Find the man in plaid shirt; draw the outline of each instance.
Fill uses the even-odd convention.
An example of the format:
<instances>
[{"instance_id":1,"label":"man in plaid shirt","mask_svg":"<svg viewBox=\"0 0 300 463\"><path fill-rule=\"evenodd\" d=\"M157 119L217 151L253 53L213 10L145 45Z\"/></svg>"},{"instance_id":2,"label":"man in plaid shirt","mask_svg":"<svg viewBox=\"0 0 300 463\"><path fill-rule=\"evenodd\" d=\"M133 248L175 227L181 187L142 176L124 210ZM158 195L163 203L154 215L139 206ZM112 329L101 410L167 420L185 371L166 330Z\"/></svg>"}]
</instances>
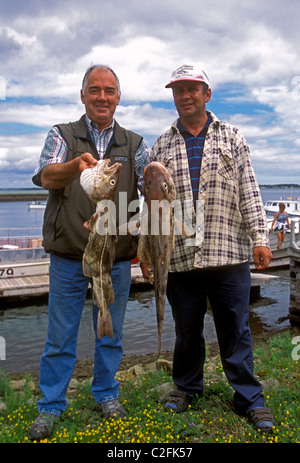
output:
<instances>
[{"instance_id":1,"label":"man in plaid shirt","mask_svg":"<svg viewBox=\"0 0 300 463\"><path fill-rule=\"evenodd\" d=\"M272 430L274 420L269 409L265 408L261 385L253 374L252 342L248 321L248 308L251 285L249 258L253 249L254 261L257 269L262 270L267 268L272 257L269 247L268 230L260 193L252 165L248 146L243 136L237 128L221 121L205 108L211 97L210 85L206 72L194 66L184 65L174 71L170 82L165 88L171 88L179 117L165 133L158 138L150 154L151 160L164 162L175 182L177 198L182 205L181 213L183 221L189 216L195 235L189 238L177 234L169 271L167 295L171 305L176 326L176 342L174 354L173 379L178 389L170 394L166 407L178 411L185 410L195 395L203 394L203 368L205 357L205 343L203 333L203 325L208 299L213 313L224 371L234 391L234 405L237 412L247 415L256 428L268 432Z\"/></svg>"}]
</instances>

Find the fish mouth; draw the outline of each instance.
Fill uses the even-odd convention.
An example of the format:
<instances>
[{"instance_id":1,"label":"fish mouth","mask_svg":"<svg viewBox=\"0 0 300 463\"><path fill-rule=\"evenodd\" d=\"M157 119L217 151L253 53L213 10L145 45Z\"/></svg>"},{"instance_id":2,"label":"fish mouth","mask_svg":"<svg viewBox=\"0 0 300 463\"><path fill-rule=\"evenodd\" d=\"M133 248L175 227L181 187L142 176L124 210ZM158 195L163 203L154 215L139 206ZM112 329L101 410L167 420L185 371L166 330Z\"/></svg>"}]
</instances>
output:
<instances>
[{"instance_id":1,"label":"fish mouth","mask_svg":"<svg viewBox=\"0 0 300 463\"><path fill-rule=\"evenodd\" d=\"M103 162L104 162L104 166L103 173L107 175L109 175L118 174L122 167L122 164L117 162L111 165L111 160L109 159L104 159Z\"/></svg>"}]
</instances>

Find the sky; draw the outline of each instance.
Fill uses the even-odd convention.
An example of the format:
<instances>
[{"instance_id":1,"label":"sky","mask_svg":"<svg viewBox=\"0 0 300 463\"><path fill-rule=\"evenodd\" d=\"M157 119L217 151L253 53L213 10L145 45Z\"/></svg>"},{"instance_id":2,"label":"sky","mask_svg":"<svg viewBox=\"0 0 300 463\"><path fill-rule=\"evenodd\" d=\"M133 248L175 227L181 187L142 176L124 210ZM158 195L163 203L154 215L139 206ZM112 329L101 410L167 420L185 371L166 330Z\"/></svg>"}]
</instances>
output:
<instances>
[{"instance_id":1,"label":"sky","mask_svg":"<svg viewBox=\"0 0 300 463\"><path fill-rule=\"evenodd\" d=\"M90 64L105 64L114 69L121 82L121 100L114 117L121 125L142 135L150 149L161 134L170 127L177 116L171 90L165 88L173 70L184 64L199 64L209 76L213 97L206 107L219 118L234 125L240 129L248 142L257 179L260 184L300 183L300 27L300 2L296 0L217 0L210 2L199 0L79 0L0 0L0 188L30 188L34 186L31 179L47 134L54 124L78 120L85 111L80 99L80 92L83 75Z\"/></svg>"}]
</instances>

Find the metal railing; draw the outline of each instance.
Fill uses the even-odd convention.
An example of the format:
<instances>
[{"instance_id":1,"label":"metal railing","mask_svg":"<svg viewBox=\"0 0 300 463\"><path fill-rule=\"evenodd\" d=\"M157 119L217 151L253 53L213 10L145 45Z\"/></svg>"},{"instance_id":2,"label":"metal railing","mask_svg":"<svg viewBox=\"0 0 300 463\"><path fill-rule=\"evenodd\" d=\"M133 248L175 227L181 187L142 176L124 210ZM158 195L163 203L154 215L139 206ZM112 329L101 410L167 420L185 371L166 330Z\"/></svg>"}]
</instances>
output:
<instances>
[{"instance_id":1,"label":"metal railing","mask_svg":"<svg viewBox=\"0 0 300 463\"><path fill-rule=\"evenodd\" d=\"M27 227L25 228L0 228L0 249L19 248L27 248L42 247L42 231L41 227L37 227L31 228Z\"/></svg>"}]
</instances>

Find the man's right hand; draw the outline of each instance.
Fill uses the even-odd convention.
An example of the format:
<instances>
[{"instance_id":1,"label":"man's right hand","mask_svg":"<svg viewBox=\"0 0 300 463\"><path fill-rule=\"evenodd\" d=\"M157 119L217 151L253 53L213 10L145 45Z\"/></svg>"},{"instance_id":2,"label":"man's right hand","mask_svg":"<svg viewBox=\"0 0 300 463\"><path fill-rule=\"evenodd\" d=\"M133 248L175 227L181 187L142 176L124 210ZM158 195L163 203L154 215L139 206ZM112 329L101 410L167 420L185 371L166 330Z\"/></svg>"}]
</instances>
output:
<instances>
[{"instance_id":1,"label":"man's right hand","mask_svg":"<svg viewBox=\"0 0 300 463\"><path fill-rule=\"evenodd\" d=\"M65 186L69 184L80 176L81 172L87 168L92 168L97 164L97 160L90 153L86 152L80 156L75 158L70 161L61 163L57 163L48 165L42 170L41 176L41 180L43 188L47 190L64 188Z\"/></svg>"},{"instance_id":2,"label":"man's right hand","mask_svg":"<svg viewBox=\"0 0 300 463\"><path fill-rule=\"evenodd\" d=\"M92 168L96 166L97 165L97 161L90 153L86 152L80 156L79 169L80 173L84 170L88 168Z\"/></svg>"}]
</instances>

